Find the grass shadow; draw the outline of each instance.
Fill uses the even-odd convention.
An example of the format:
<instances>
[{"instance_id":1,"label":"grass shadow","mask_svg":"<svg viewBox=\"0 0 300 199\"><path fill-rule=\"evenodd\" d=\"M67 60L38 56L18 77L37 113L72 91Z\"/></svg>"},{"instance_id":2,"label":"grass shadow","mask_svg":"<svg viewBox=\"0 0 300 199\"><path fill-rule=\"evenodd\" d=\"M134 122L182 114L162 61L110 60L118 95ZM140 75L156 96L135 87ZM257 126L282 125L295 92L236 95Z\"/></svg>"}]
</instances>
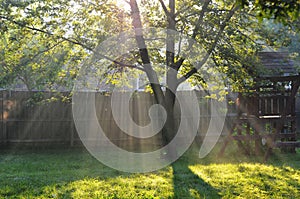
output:
<instances>
[{"instance_id":1,"label":"grass shadow","mask_svg":"<svg viewBox=\"0 0 300 199\"><path fill-rule=\"evenodd\" d=\"M255 193L257 197L272 198L299 198L300 154L287 154L275 153L266 164L262 164L257 157L250 158L239 154L235 147L229 148L223 158L217 158L218 146L205 159L199 159L199 146L190 148L185 155L170 166L158 171L142 174L133 174L121 172L110 168L102 164L94 158L86 151L82 149L36 151L0 151L0 198L219 198L224 197L230 198L240 196L244 198Z\"/></svg>"},{"instance_id":2,"label":"grass shadow","mask_svg":"<svg viewBox=\"0 0 300 199\"><path fill-rule=\"evenodd\" d=\"M190 149L189 155L180 161L185 163L186 167L181 168L182 164L174 165L175 177L176 173L185 172L191 182L194 178L201 181L198 183L202 186L199 189L200 196L205 198L218 198L222 197L229 198L234 198L238 197L245 198L266 198L299 198L299 194L300 156L299 151L295 154L284 154L279 151L274 151L274 154L270 158L267 163L261 163L261 157L250 156L252 157L242 155L235 147L230 147L226 154L221 159L217 155L219 150L219 146L217 146L209 155L203 159L198 158L199 149ZM187 182L188 180L180 176L174 179L174 186L181 190L184 189L187 198L195 198L193 194L185 190L192 189L198 185L189 186L190 182L186 185L182 182ZM177 198L180 198L185 195L175 191Z\"/></svg>"},{"instance_id":3,"label":"grass shadow","mask_svg":"<svg viewBox=\"0 0 300 199\"><path fill-rule=\"evenodd\" d=\"M178 199L185 198L220 198L222 197L218 194L219 190L216 189L202 179L197 175L191 171L189 167L191 163L191 161L187 159L189 158L183 157L179 159L179 160L172 164L173 172L174 198Z\"/></svg>"},{"instance_id":4,"label":"grass shadow","mask_svg":"<svg viewBox=\"0 0 300 199\"><path fill-rule=\"evenodd\" d=\"M49 192L53 192L54 194L48 197L58 197L56 192L62 192L62 189L70 184L88 179L94 179L99 181L103 181L123 176L129 176L129 174L120 172L109 168L102 164L94 158L84 149L69 149L59 150L55 149L51 150L21 150L0 150L0 197L14 198L15 197L34 198ZM72 190L65 190L65 193L58 194L60 196L64 195L64 198L72 198L68 196Z\"/></svg>"}]
</instances>

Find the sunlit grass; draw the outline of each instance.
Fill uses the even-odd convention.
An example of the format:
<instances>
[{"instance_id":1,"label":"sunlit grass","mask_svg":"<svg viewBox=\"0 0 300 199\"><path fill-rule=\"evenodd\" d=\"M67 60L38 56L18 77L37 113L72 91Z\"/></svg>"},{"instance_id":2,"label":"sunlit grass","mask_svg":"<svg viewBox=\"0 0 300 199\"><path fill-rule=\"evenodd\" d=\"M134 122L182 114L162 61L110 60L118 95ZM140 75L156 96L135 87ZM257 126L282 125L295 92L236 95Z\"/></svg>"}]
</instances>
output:
<instances>
[{"instance_id":1,"label":"sunlit grass","mask_svg":"<svg viewBox=\"0 0 300 199\"><path fill-rule=\"evenodd\" d=\"M18 152L14 154L8 152L0 156L0 198L6 197L11 198L17 197L24 198L156 198L165 198L172 197L173 193L172 178L172 168L169 167L160 171L144 174L134 174L122 173L104 166L92 157L85 151L76 150L72 151L70 150L66 151L56 151L34 152L30 151L24 152Z\"/></svg>"},{"instance_id":2,"label":"sunlit grass","mask_svg":"<svg viewBox=\"0 0 300 199\"><path fill-rule=\"evenodd\" d=\"M197 165L189 166L192 172L196 174L206 182L220 191L220 194L225 198L239 197L240 198L300 198L300 171L289 167L280 167L280 168L269 165L265 165L252 163L243 163L239 164L225 164Z\"/></svg>"},{"instance_id":3,"label":"sunlit grass","mask_svg":"<svg viewBox=\"0 0 300 199\"><path fill-rule=\"evenodd\" d=\"M168 174L167 170L164 175L160 174L142 175L135 175L128 177L121 176L119 177L114 177L106 179L94 178L87 178L71 182L58 186L56 184L47 186L43 188L42 196L55 196L59 198L101 198L143 198L164 197L168 197L173 192L171 184L170 176L163 176Z\"/></svg>"},{"instance_id":4,"label":"sunlit grass","mask_svg":"<svg viewBox=\"0 0 300 199\"><path fill-rule=\"evenodd\" d=\"M105 166L97 161L84 150L72 149L68 150L26 151L0 151L0 198L300 198L300 154L287 155L276 153L265 165L259 162L260 158L248 158L236 153L226 155L221 159L216 159L214 151L208 158L198 159L198 150L192 150L173 165L158 171L144 174L132 174L116 171Z\"/></svg>"}]
</instances>

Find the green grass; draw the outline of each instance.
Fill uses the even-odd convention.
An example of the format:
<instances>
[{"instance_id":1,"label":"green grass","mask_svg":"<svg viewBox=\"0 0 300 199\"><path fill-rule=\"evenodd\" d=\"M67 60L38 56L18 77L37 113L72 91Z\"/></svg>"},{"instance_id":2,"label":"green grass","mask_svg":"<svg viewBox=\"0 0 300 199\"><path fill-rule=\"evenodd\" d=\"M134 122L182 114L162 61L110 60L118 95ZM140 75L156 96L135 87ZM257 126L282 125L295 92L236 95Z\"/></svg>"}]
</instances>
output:
<instances>
[{"instance_id":1,"label":"green grass","mask_svg":"<svg viewBox=\"0 0 300 199\"><path fill-rule=\"evenodd\" d=\"M211 155L204 159L199 159L197 155L198 151L193 148L184 156L174 164L158 171L144 174L132 174L120 172L109 168L100 163L84 150L74 149L35 151L31 150L23 151L0 151L0 198L300 198L300 153L294 154L283 154L277 153L265 164L260 163L261 158L248 158L238 154L236 150L228 151L223 158L216 158L216 149Z\"/></svg>"}]
</instances>

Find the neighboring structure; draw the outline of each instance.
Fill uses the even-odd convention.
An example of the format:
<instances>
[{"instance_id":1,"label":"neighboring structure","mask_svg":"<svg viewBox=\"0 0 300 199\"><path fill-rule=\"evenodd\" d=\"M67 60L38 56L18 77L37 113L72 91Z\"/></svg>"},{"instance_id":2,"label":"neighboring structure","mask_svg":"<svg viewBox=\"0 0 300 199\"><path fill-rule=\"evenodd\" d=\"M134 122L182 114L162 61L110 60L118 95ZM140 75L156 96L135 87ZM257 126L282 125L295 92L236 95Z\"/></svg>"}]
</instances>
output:
<instances>
[{"instance_id":1,"label":"neighboring structure","mask_svg":"<svg viewBox=\"0 0 300 199\"><path fill-rule=\"evenodd\" d=\"M237 101L238 111L238 115L230 131L228 136L225 140L224 145L220 152L220 156L223 154L228 143L233 140L237 141L240 149L249 155L253 153L257 154L261 154L263 149L265 149L265 160L267 159L273 148L280 148L285 151L294 152L296 147L300 147L300 143L297 139L296 128L296 115L295 108L296 102L295 97L298 91L300 84L300 76L298 72L295 68L292 61L288 58L288 53L276 52L260 52L259 55L263 69L259 76L255 80L256 85L252 89L253 92L247 93L240 93ZM252 152L252 146L254 146L254 150Z\"/></svg>"},{"instance_id":2,"label":"neighboring structure","mask_svg":"<svg viewBox=\"0 0 300 199\"><path fill-rule=\"evenodd\" d=\"M265 69L265 73L260 76L290 76L299 74L295 67L294 66L294 61L290 59L289 54L288 52L259 52L258 54L262 65Z\"/></svg>"}]
</instances>

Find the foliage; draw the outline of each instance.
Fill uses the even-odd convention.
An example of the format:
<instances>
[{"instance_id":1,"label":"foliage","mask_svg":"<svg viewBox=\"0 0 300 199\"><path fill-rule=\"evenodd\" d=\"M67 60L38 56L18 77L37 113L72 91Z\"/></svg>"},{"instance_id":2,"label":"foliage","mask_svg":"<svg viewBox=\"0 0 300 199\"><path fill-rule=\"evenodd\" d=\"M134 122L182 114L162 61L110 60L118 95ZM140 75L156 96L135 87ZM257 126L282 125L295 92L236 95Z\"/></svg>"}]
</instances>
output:
<instances>
[{"instance_id":1,"label":"foliage","mask_svg":"<svg viewBox=\"0 0 300 199\"><path fill-rule=\"evenodd\" d=\"M65 89L70 90L77 75L82 61L95 46L110 34L119 31L115 24L120 21L115 11L117 9L114 5L106 4L106 0L100 1L75 1L55 0L39 1L35 0L27 1L0 0L1 7L0 11L1 31L0 54L1 62L0 87L8 87L15 84L25 84L28 90L36 89L41 90L58 90Z\"/></svg>"},{"instance_id":2,"label":"foliage","mask_svg":"<svg viewBox=\"0 0 300 199\"><path fill-rule=\"evenodd\" d=\"M131 15L129 11L118 8L114 1L104 0L98 1L92 0L88 1L72 0L74 1L56 0L39 1L35 0L25 1L1 0L0 19L1 39L0 46L1 52L0 87L7 87L11 85L21 83L26 85L27 89L51 90L68 89L72 88L72 82L77 76L81 61L89 54L96 45L110 35L130 29ZM244 80L256 74L256 60L254 55L262 46L255 41L266 39L267 44L270 39L269 35L260 30L266 25L257 23L258 20L265 18L276 18L277 21L294 26L299 12L299 4L297 0L283 1L263 1L241 0L237 1L241 6L226 24L224 30L217 34L235 2L221 1L190 1L176 1L175 10L176 30L195 39L208 51L212 48L211 52L213 60L220 70L228 75L227 84L233 84L233 88L237 89L250 82ZM142 1L139 5L144 26L164 28L168 27L169 17L162 6L164 1ZM194 75L191 81L197 83L201 78L201 73ZM293 39L285 36L284 41ZM167 11L169 5L165 3Z\"/></svg>"},{"instance_id":3,"label":"foliage","mask_svg":"<svg viewBox=\"0 0 300 199\"><path fill-rule=\"evenodd\" d=\"M116 1L104 0L91 0L87 1L77 0L49 0L43 1L35 0L23 1L1 0L0 16L1 24L1 51L0 86L3 87L19 81L23 82L29 90L38 89L60 90L64 88L69 90L81 67L79 63L94 52L94 48L109 35L116 34L126 30L134 28L135 30L149 26L176 31L193 39L200 47L194 48L193 42L188 41L188 47L184 50L183 55L194 54L194 60L189 60L181 54L181 42L173 38L171 31L167 31L167 35L164 41L164 52L151 51L145 47L146 40L143 34L138 34L136 30L134 36L138 49L117 60L112 60L108 55L101 55L97 64L99 70L104 70L101 66L101 60L111 60L111 67L106 71L105 82L116 85L124 80L130 79L125 73L132 69L140 69L149 80L147 86L151 86L157 103L163 106L168 114L167 121L162 130L165 143L169 142L175 132L173 109L175 104L175 96L173 92L176 92L180 85L187 80L194 85L201 85L206 89L208 85L205 76L212 82L216 82L218 71L226 75L220 75L221 81L212 86L213 90L219 90L217 98L224 99L226 87L236 91L240 91L253 83L253 77L257 76L257 68L259 60L255 56L262 46L260 41L268 40L268 34L261 34L262 23L257 23L264 18L274 18L278 21L293 26L299 13L299 2L294 0L283 1L260 1L242 0L234 1L210 0L200 1L196 0L180 1L173 0L143 1L130 0L129 3L131 11L127 11L116 6ZM165 66L165 72L156 70L157 66ZM165 81L165 92L160 84ZM164 78L158 78L161 73L166 74ZM140 72L130 74L138 76Z\"/></svg>"},{"instance_id":4,"label":"foliage","mask_svg":"<svg viewBox=\"0 0 300 199\"><path fill-rule=\"evenodd\" d=\"M254 7L258 17L261 19L266 18L273 18L280 22L287 24L288 23L293 21L298 20L299 16L300 6L300 2L297 0L288 0L284 1L278 0L239 0L239 1L243 7L247 6L251 6Z\"/></svg>"}]
</instances>

